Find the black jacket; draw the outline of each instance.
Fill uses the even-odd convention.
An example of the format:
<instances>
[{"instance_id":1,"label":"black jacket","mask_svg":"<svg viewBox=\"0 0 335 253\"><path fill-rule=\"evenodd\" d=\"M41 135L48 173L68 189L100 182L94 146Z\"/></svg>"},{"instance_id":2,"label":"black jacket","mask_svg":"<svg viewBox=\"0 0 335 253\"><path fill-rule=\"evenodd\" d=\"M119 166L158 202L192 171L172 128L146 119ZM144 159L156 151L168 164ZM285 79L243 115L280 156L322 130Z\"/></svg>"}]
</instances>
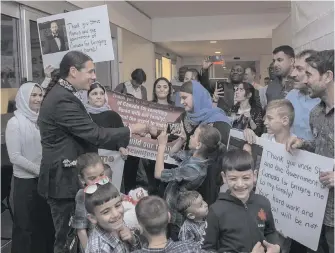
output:
<instances>
[{"instance_id":1,"label":"black jacket","mask_svg":"<svg viewBox=\"0 0 335 253\"><path fill-rule=\"evenodd\" d=\"M58 46L56 42L56 41L53 36L48 36L46 39L43 52L44 54L48 54L53 53L65 51L67 50L65 43L64 37L60 35L58 35L58 37L60 41L60 49Z\"/></svg>"},{"instance_id":2,"label":"black jacket","mask_svg":"<svg viewBox=\"0 0 335 253\"><path fill-rule=\"evenodd\" d=\"M117 112L110 110L95 114L89 113L92 119L98 126L106 128L119 128L124 127L124 125L121 117ZM115 147L111 150L118 150L122 147L125 148L127 147L129 143L129 139L125 138L127 139L119 139L118 142L115 142ZM106 144L108 145L110 149L111 144ZM104 148L104 146L100 146L100 148Z\"/></svg>"},{"instance_id":3,"label":"black jacket","mask_svg":"<svg viewBox=\"0 0 335 253\"><path fill-rule=\"evenodd\" d=\"M54 86L45 98L42 104L38 120L38 125L40 130L42 147L42 157L38 189L39 193L44 197L61 198L74 198L79 188L78 181L78 173L75 166L77 157L88 152L97 152L100 146L110 149L115 148L115 144L120 139L126 139L129 143L130 132L128 127L118 128L102 128L92 121L83 104L75 95L76 94L71 85L65 81L67 85L62 86L58 83Z\"/></svg>"},{"instance_id":4,"label":"black jacket","mask_svg":"<svg viewBox=\"0 0 335 253\"><path fill-rule=\"evenodd\" d=\"M255 244L259 241L261 242L266 239L269 243L277 244L277 234L271 210L270 202L264 197L252 192L249 199L245 205L238 199L228 193L220 193L218 200L210 207L207 219L208 224L203 249L216 252L228 252L232 253L245 252L251 252Z\"/></svg>"}]
</instances>

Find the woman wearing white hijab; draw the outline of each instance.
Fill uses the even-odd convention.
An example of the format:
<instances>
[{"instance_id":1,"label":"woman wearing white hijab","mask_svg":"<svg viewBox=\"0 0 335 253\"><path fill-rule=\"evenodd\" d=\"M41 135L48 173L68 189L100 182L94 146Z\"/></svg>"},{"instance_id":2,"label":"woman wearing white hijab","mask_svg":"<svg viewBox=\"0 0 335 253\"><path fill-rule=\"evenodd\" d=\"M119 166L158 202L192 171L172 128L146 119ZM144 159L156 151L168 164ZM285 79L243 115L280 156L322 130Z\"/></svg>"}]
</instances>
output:
<instances>
[{"instance_id":1,"label":"woman wearing white hijab","mask_svg":"<svg viewBox=\"0 0 335 253\"><path fill-rule=\"evenodd\" d=\"M14 112L14 116L8 121L5 136L8 153L10 160L13 165L14 183L14 192L13 196L14 208L14 217L12 239L12 253L41 252L47 252L47 249L41 244L46 243L51 243L51 250L53 241L46 242L51 238L46 239L44 235L54 232L50 228L46 231L37 224L46 223L44 219L49 211L49 219L52 223L50 210L44 208L48 208L47 204L43 205L43 199L38 195L37 190L38 179L42 154L41 140L39 130L36 123L43 95L41 86L35 83L28 82L22 85L19 89L15 98L17 110ZM43 239L39 236L43 234Z\"/></svg>"}]
</instances>

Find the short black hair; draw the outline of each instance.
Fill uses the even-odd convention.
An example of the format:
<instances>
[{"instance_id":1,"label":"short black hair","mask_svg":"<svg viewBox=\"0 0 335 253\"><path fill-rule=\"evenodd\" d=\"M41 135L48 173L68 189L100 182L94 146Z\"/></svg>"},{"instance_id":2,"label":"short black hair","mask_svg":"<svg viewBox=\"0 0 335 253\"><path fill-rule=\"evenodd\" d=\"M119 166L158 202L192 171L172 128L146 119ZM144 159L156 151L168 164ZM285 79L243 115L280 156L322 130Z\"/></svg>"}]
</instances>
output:
<instances>
[{"instance_id":1,"label":"short black hair","mask_svg":"<svg viewBox=\"0 0 335 253\"><path fill-rule=\"evenodd\" d=\"M296 58L302 58L308 56L310 56L316 53L317 53L317 51L308 49L309 50L304 50L300 52L296 55Z\"/></svg>"},{"instance_id":2,"label":"short black hair","mask_svg":"<svg viewBox=\"0 0 335 253\"><path fill-rule=\"evenodd\" d=\"M184 81L184 77L188 69L188 68L187 66L183 66L179 68L178 75L178 79L181 83L182 82Z\"/></svg>"},{"instance_id":3,"label":"short black hair","mask_svg":"<svg viewBox=\"0 0 335 253\"><path fill-rule=\"evenodd\" d=\"M186 211L194 202L198 197L199 197L200 193L196 191L186 191L180 193L177 198L176 207L177 211L184 215L187 215Z\"/></svg>"},{"instance_id":4,"label":"short black hair","mask_svg":"<svg viewBox=\"0 0 335 253\"><path fill-rule=\"evenodd\" d=\"M104 87L99 83L101 82L95 81L94 81L92 85L91 84L90 88L87 93L87 96L89 96L89 95L93 90L97 88L101 88L104 92L105 94L106 92L105 87Z\"/></svg>"},{"instance_id":5,"label":"short black hair","mask_svg":"<svg viewBox=\"0 0 335 253\"><path fill-rule=\"evenodd\" d=\"M269 77L265 77L264 80L270 80L270 78Z\"/></svg>"},{"instance_id":6,"label":"short black hair","mask_svg":"<svg viewBox=\"0 0 335 253\"><path fill-rule=\"evenodd\" d=\"M91 166L95 166L96 164L101 163L103 166L103 162L100 157L97 153L86 153L81 155L77 158L77 162L76 167L78 171L78 174L83 177L83 173L84 169Z\"/></svg>"},{"instance_id":7,"label":"short black hair","mask_svg":"<svg viewBox=\"0 0 335 253\"><path fill-rule=\"evenodd\" d=\"M131 76L132 80L136 81L137 84L141 84L145 82L146 82L146 75L144 71L142 70L144 69L136 69L132 72Z\"/></svg>"},{"instance_id":8,"label":"short black hair","mask_svg":"<svg viewBox=\"0 0 335 253\"><path fill-rule=\"evenodd\" d=\"M198 70L194 68L190 68L184 73L186 74L188 72L192 72L192 77L194 77L196 81L199 81L200 79L200 74Z\"/></svg>"},{"instance_id":9,"label":"short black hair","mask_svg":"<svg viewBox=\"0 0 335 253\"><path fill-rule=\"evenodd\" d=\"M320 75L322 75L328 71L332 71L330 72L334 73L334 50L323 50L325 51L316 52L306 59L307 64L308 64L313 68L317 69Z\"/></svg>"},{"instance_id":10,"label":"short black hair","mask_svg":"<svg viewBox=\"0 0 335 253\"><path fill-rule=\"evenodd\" d=\"M276 48L273 50L273 54L278 54L276 53L282 52L286 55L291 56L289 57L294 58L295 56L295 55L294 51L292 47L288 45L283 45L281 46L280 46Z\"/></svg>"},{"instance_id":11,"label":"short black hair","mask_svg":"<svg viewBox=\"0 0 335 253\"><path fill-rule=\"evenodd\" d=\"M222 169L225 173L228 171L236 170L237 171L241 171L254 170L254 162L252 157L247 151L238 149L234 149L227 152L226 153L222 160Z\"/></svg>"},{"instance_id":12,"label":"short black hair","mask_svg":"<svg viewBox=\"0 0 335 253\"><path fill-rule=\"evenodd\" d=\"M103 164L104 166L105 175L109 177L111 180L113 176L113 171L109 164L105 163Z\"/></svg>"},{"instance_id":13,"label":"short black hair","mask_svg":"<svg viewBox=\"0 0 335 253\"><path fill-rule=\"evenodd\" d=\"M155 196L146 196L140 200L137 204L135 208L136 215L139 223L145 230L149 235L158 235L166 232L169 221L169 214L168 207L166 201L159 197Z\"/></svg>"},{"instance_id":14,"label":"short black hair","mask_svg":"<svg viewBox=\"0 0 335 253\"><path fill-rule=\"evenodd\" d=\"M94 208L103 204L115 198L120 197L120 194L116 187L110 182L109 182L104 185L97 185L98 187L96 191L92 194L85 193L85 207L88 213L95 215L94 214Z\"/></svg>"},{"instance_id":15,"label":"short black hair","mask_svg":"<svg viewBox=\"0 0 335 253\"><path fill-rule=\"evenodd\" d=\"M245 73L245 68L240 64L238 63L234 65L231 69L231 72L235 67L239 67L238 66L242 68L244 73Z\"/></svg>"},{"instance_id":16,"label":"short black hair","mask_svg":"<svg viewBox=\"0 0 335 253\"><path fill-rule=\"evenodd\" d=\"M49 25L50 25L50 28L52 23L56 23L57 25L58 27L58 25L57 21L51 21Z\"/></svg>"},{"instance_id":17,"label":"short black hair","mask_svg":"<svg viewBox=\"0 0 335 253\"><path fill-rule=\"evenodd\" d=\"M245 70L249 68L253 74L256 74L256 69L252 66L248 66L248 68L247 66Z\"/></svg>"}]
</instances>

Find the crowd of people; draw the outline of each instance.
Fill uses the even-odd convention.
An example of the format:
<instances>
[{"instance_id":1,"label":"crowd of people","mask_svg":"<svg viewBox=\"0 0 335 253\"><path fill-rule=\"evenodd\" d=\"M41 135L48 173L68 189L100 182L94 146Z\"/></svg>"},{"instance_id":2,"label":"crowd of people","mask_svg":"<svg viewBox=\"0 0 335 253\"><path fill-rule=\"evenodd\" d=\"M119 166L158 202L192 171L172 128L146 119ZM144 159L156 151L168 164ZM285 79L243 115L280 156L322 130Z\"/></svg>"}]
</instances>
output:
<instances>
[{"instance_id":1,"label":"crowd of people","mask_svg":"<svg viewBox=\"0 0 335 253\"><path fill-rule=\"evenodd\" d=\"M211 63L204 61L201 71L180 67L178 81L172 83L166 78L159 78L154 82L152 102L167 106L176 106L184 109L179 119L181 127L169 133L164 129L137 123L125 126L120 115L110 108L105 85L98 83L93 60L82 52L70 51L63 57L58 70L52 71L48 68L48 86L29 82L25 83L19 88L16 98L16 109L6 128L6 141L8 152L14 171L14 220L12 242L12 253L47 252L61 253L74 252L98 253L157 252L217 252L286 253L293 252L310 253L314 252L276 230L270 202L267 198L254 192L257 180L257 168L252 150L258 138L285 145L288 152L297 149L303 149L325 157L334 158L334 50L315 51L305 50L296 54L290 46L284 45L273 50L273 61L269 67L269 74L264 85L256 83L256 72L252 67L234 66L231 70L229 82L211 85L208 73ZM334 252L334 169L329 172L320 172L319 178L322 185L330 189L317 253ZM156 161L129 156L127 146L132 135L147 135L157 140L158 147ZM136 69L131 75L131 80L119 84L114 91L147 101L146 74L142 69ZM111 168L105 165L98 154L98 148L119 151L125 162L121 190L117 189L112 183L113 173ZM226 151L231 128L243 131L245 141L241 147ZM168 155L177 161L177 165L166 164L163 157L170 141L175 141ZM140 188L136 179L140 167L144 169L148 182ZM229 190L220 193L221 185L226 185Z\"/></svg>"}]
</instances>

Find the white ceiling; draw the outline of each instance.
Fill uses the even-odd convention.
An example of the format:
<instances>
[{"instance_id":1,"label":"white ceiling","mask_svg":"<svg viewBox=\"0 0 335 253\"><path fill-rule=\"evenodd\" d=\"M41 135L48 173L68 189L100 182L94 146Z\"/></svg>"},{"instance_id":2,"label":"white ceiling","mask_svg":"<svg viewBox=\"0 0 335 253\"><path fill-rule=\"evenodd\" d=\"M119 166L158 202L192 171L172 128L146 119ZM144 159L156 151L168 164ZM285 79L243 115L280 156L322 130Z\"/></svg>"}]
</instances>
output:
<instances>
[{"instance_id":1,"label":"white ceiling","mask_svg":"<svg viewBox=\"0 0 335 253\"><path fill-rule=\"evenodd\" d=\"M273 1L266 1L127 1L132 5L146 15L152 18L181 17L204 16L231 15L246 14L282 13L290 13L290 1Z\"/></svg>"},{"instance_id":2,"label":"white ceiling","mask_svg":"<svg viewBox=\"0 0 335 253\"><path fill-rule=\"evenodd\" d=\"M226 40L218 41L214 44L212 44L208 41L195 41L173 42L161 42L157 44L166 49L170 50L178 55L183 57L206 56L215 55L215 51L220 51L223 55L232 57L239 56L249 56L267 54L272 54L272 38L265 38L263 39L250 39L230 40Z\"/></svg>"}]
</instances>

